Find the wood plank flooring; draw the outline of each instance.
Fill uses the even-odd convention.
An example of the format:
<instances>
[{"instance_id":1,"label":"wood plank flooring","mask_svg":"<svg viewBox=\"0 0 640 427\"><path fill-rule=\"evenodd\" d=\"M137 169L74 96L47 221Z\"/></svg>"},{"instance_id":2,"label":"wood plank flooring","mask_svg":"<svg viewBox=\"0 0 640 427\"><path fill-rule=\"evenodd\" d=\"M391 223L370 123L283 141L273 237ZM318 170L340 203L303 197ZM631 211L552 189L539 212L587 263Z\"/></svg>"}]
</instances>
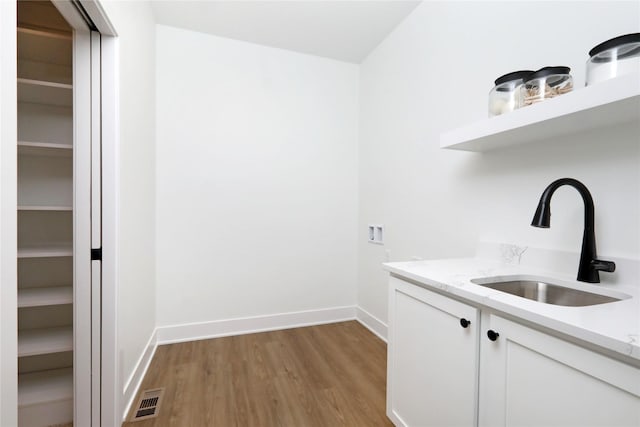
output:
<instances>
[{"instance_id":1,"label":"wood plank flooring","mask_svg":"<svg viewBox=\"0 0 640 427\"><path fill-rule=\"evenodd\" d=\"M167 345L158 347L140 390L165 387L164 401L156 418L122 424L128 427L175 426L196 427L205 426L230 427L258 426L263 427L350 426L393 426L385 414L386 376L386 344L356 321L355 321Z\"/></svg>"}]
</instances>

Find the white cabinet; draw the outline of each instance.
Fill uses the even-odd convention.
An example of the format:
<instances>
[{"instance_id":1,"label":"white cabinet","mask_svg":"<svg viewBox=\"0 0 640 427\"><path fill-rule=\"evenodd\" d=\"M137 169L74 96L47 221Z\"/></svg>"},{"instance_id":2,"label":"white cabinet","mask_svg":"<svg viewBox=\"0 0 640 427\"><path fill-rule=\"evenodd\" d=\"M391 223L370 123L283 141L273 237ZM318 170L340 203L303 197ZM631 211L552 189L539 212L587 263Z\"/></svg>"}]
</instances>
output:
<instances>
[{"instance_id":1,"label":"white cabinet","mask_svg":"<svg viewBox=\"0 0 640 427\"><path fill-rule=\"evenodd\" d=\"M640 368L620 361L517 322L505 319L488 309L478 308L402 280L391 277L389 289L389 310L387 414L396 426L428 427L433 426L469 426L478 425L486 427L557 426L640 426ZM471 322L465 329L459 324L462 318Z\"/></svg>"},{"instance_id":2,"label":"white cabinet","mask_svg":"<svg viewBox=\"0 0 640 427\"><path fill-rule=\"evenodd\" d=\"M617 426L640 426L640 369L493 314L483 312L482 319L480 390L480 425L489 427L508 426ZM489 329L499 334L495 341L490 341L485 334Z\"/></svg>"},{"instance_id":3,"label":"white cabinet","mask_svg":"<svg viewBox=\"0 0 640 427\"><path fill-rule=\"evenodd\" d=\"M476 408L478 353L478 309L391 277L389 314L388 351L387 416L397 425L416 426L470 426L476 424ZM463 328L461 321L468 326Z\"/></svg>"}]
</instances>

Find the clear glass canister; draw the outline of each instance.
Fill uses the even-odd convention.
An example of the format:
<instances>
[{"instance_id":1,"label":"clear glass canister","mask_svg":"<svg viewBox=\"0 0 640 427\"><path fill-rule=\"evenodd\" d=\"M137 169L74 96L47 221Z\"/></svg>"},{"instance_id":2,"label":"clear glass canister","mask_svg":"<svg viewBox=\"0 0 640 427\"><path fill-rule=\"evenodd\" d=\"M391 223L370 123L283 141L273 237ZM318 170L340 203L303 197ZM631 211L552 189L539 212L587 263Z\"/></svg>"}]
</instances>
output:
<instances>
[{"instance_id":1,"label":"clear glass canister","mask_svg":"<svg viewBox=\"0 0 640 427\"><path fill-rule=\"evenodd\" d=\"M640 33L634 33L617 37L606 41L594 47L589 53L590 57L586 65L587 72L585 85L588 86L603 81L623 75L637 73L640 77Z\"/></svg>"},{"instance_id":2,"label":"clear glass canister","mask_svg":"<svg viewBox=\"0 0 640 427\"><path fill-rule=\"evenodd\" d=\"M522 95L522 101L524 107L539 102L570 92L573 88L573 79L570 73L570 68L563 66L556 66L552 67L545 67L531 74L528 79L521 87Z\"/></svg>"},{"instance_id":3,"label":"clear glass canister","mask_svg":"<svg viewBox=\"0 0 640 427\"><path fill-rule=\"evenodd\" d=\"M509 73L502 76L495 80L495 85L491 90L489 94L489 117L500 115L514 110L521 107L521 87L524 82L533 71L529 70L522 70Z\"/></svg>"}]
</instances>

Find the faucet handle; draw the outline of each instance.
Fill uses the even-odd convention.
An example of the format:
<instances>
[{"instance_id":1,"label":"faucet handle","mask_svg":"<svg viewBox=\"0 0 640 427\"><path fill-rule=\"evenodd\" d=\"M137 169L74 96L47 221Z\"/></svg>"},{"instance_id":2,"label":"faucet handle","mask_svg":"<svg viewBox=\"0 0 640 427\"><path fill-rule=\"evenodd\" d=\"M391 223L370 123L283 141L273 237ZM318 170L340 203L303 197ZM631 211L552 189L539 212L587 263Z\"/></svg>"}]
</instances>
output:
<instances>
[{"instance_id":1,"label":"faucet handle","mask_svg":"<svg viewBox=\"0 0 640 427\"><path fill-rule=\"evenodd\" d=\"M601 271L610 272L614 272L616 267L615 263L611 261L599 260L596 259L591 261L591 265L593 269Z\"/></svg>"}]
</instances>

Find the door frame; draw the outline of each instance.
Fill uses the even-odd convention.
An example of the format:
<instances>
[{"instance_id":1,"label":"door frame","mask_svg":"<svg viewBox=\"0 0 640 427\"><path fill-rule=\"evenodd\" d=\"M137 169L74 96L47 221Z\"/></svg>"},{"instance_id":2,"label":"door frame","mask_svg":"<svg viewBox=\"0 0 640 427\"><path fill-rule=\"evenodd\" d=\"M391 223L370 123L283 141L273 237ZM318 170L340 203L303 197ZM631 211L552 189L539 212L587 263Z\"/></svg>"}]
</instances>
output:
<instances>
[{"instance_id":1,"label":"door frame","mask_svg":"<svg viewBox=\"0 0 640 427\"><path fill-rule=\"evenodd\" d=\"M122 424L122 404L123 387L120 382L117 331L118 324L117 319L118 224L119 196L118 190L119 128L119 57L117 32L106 13L99 0L81 0L82 5L100 33L101 60L100 62L101 110L102 198L102 256L101 269L102 277L101 300L101 401L100 425L107 427Z\"/></svg>"},{"instance_id":2,"label":"door frame","mask_svg":"<svg viewBox=\"0 0 640 427\"><path fill-rule=\"evenodd\" d=\"M17 78L16 44L17 40L16 31L16 2L0 1L0 172L0 337L0 425L5 426L17 425L17 252L17 87L15 83Z\"/></svg>"}]
</instances>

